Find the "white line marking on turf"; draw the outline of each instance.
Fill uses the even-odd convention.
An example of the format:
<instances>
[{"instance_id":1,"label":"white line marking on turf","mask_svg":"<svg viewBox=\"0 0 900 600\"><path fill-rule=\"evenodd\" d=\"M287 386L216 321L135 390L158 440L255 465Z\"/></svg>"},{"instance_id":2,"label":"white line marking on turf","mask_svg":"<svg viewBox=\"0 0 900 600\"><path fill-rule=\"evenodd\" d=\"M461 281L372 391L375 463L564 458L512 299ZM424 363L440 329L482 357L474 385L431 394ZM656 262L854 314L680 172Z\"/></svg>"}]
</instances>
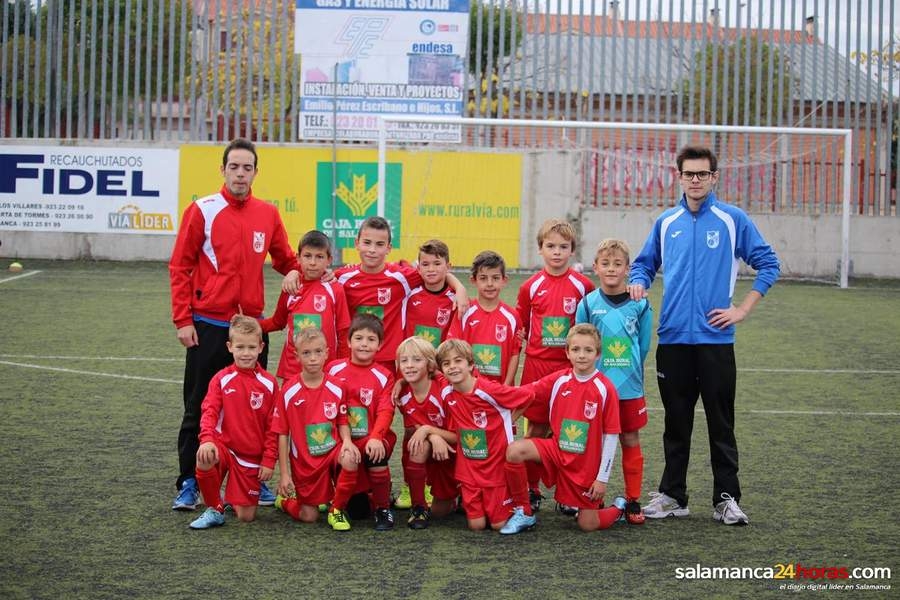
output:
<instances>
[{"instance_id":1,"label":"white line marking on turf","mask_svg":"<svg viewBox=\"0 0 900 600\"><path fill-rule=\"evenodd\" d=\"M893 411L881 412L865 412L834 410L791 410L769 409L742 409L736 408L734 412L741 413L772 415L816 416L875 416L900 417L900 412ZM647 407L647 411L664 411L664 407ZM702 408L697 408L694 414L703 414L704 412Z\"/></svg>"},{"instance_id":2,"label":"white line marking on turf","mask_svg":"<svg viewBox=\"0 0 900 600\"><path fill-rule=\"evenodd\" d=\"M43 272L39 270L35 270L37 271L32 271L25 273L2 279L0 279L0 283L4 283L12 281L23 278L29 277Z\"/></svg>"},{"instance_id":3,"label":"white line marking on turf","mask_svg":"<svg viewBox=\"0 0 900 600\"><path fill-rule=\"evenodd\" d=\"M859 369L810 369L762 368L738 368L739 372L783 373L797 373L820 374L900 374L900 370Z\"/></svg>"},{"instance_id":4,"label":"white line marking on turf","mask_svg":"<svg viewBox=\"0 0 900 600\"><path fill-rule=\"evenodd\" d=\"M0 358L27 359L68 360L90 360L113 361L157 362L173 362L180 363L185 360L182 358L144 357L114 357L110 356L106 357L96 356L71 356L49 355L33 355L11 354L0 354Z\"/></svg>"},{"instance_id":5,"label":"white line marking on turf","mask_svg":"<svg viewBox=\"0 0 900 600\"><path fill-rule=\"evenodd\" d=\"M13 362L0 360L0 364L43 370L66 373L97 376L132 380L156 382L166 383L181 384L182 380L177 380L127 375L111 373L89 371L47 366Z\"/></svg>"}]
</instances>

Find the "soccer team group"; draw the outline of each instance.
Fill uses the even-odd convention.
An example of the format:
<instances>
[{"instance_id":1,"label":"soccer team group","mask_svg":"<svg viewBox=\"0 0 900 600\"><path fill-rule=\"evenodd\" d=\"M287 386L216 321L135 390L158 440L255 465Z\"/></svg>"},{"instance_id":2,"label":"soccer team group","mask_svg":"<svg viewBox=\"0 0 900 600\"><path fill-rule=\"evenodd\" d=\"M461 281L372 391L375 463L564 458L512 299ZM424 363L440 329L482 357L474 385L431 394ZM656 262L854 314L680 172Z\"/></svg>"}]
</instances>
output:
<instances>
[{"instance_id":1,"label":"soccer team group","mask_svg":"<svg viewBox=\"0 0 900 600\"><path fill-rule=\"evenodd\" d=\"M276 209L252 196L250 185L257 172L255 148L238 139L224 151L222 170L225 183L218 193L195 202L185 211L170 265L174 322L187 352L184 389L185 412L179 437L180 474L173 509L194 511L201 502L208 508L189 525L200 530L224 524L227 505L241 521L253 521L258 506L272 503L299 522L315 522L323 511L331 528L342 532L372 514L377 531L394 529L396 508L410 508L407 525L417 530L456 511L464 512L470 529L515 534L534 527L541 500L540 481L554 492L558 509L573 515L582 531L605 529L620 521L638 525L647 517L672 516L671 507L640 507L643 461L639 432L647 423L642 367L651 342L652 312L647 299L629 291L630 253L625 242L608 238L597 247L593 267L599 286L569 265L576 248L576 232L568 221L551 218L540 227L536 242L544 267L521 285L514 308L499 298L508 278L503 258L492 250L479 253L469 272L478 296L470 302L465 287L450 271L450 250L440 239L420 246L416 265L386 262L392 247L390 223L378 216L362 222L355 243L360 262L331 271L331 240L319 230L305 233L294 255ZM267 253L286 278L274 315L262 319L262 267ZM287 339L275 377L264 371L267 333L287 327ZM614 459L621 444L624 495L610 501L605 495ZM389 459L400 444L403 491L393 499ZM396 409L402 413L403 431L391 430ZM519 417L527 418L525 436L515 439ZM276 497L266 485L278 468ZM520 383L515 383L523 345L524 361Z\"/></svg>"}]
</instances>

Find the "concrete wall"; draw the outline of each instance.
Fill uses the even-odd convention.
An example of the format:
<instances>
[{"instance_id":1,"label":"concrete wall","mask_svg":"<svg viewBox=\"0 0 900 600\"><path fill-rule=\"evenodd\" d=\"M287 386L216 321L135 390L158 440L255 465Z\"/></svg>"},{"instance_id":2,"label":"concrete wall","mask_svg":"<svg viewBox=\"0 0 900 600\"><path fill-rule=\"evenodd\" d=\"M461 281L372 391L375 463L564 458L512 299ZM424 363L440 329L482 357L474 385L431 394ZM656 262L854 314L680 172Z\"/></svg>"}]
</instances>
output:
<instances>
[{"instance_id":1,"label":"concrete wall","mask_svg":"<svg viewBox=\"0 0 900 600\"><path fill-rule=\"evenodd\" d=\"M0 231L0 256L12 258L79 259L94 260L163 260L168 261L175 239L174 235L107 234L89 233L53 233L14 231Z\"/></svg>"}]
</instances>

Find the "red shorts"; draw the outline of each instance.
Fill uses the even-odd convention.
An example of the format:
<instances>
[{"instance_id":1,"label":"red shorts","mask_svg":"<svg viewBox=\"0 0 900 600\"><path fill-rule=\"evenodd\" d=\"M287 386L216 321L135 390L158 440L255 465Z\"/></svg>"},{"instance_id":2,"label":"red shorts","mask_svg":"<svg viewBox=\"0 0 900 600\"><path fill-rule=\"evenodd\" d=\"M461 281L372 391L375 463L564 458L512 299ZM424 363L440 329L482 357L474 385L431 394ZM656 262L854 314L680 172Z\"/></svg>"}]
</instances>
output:
<instances>
[{"instance_id":1,"label":"red shorts","mask_svg":"<svg viewBox=\"0 0 900 600\"><path fill-rule=\"evenodd\" d=\"M428 483L431 487L431 492L434 498L442 500L454 500L459 494L459 485L454 476L455 460L453 456L445 461L438 461L431 459L426 462L427 478Z\"/></svg>"},{"instance_id":2,"label":"red shorts","mask_svg":"<svg viewBox=\"0 0 900 600\"><path fill-rule=\"evenodd\" d=\"M236 458L228 448L218 440L212 440L218 451L219 461L215 467L220 479L225 480L225 488L224 499L225 503L235 506L257 506L260 488L259 473L260 465L251 465Z\"/></svg>"},{"instance_id":3,"label":"red shorts","mask_svg":"<svg viewBox=\"0 0 900 600\"><path fill-rule=\"evenodd\" d=\"M645 427L648 421L646 402L644 397L619 401L620 423L622 432L626 433L635 432Z\"/></svg>"},{"instance_id":4,"label":"red shorts","mask_svg":"<svg viewBox=\"0 0 900 600\"><path fill-rule=\"evenodd\" d=\"M561 452L558 447L558 441L553 438L545 438L539 439L531 438L530 441L535 444L541 459L543 471L542 478L547 487L556 486L554 497L561 504L576 507L580 509L600 509L601 503L590 500L589 489L574 480L570 471L561 468Z\"/></svg>"},{"instance_id":5,"label":"red shorts","mask_svg":"<svg viewBox=\"0 0 900 600\"><path fill-rule=\"evenodd\" d=\"M512 506L512 499L506 486L486 488L470 486L466 484L460 484L463 504L467 519L471 520L486 517L490 524L496 524L504 522L510 518Z\"/></svg>"},{"instance_id":6,"label":"red shorts","mask_svg":"<svg viewBox=\"0 0 900 600\"><path fill-rule=\"evenodd\" d=\"M566 359L559 361L538 360L527 356L525 358L520 384L521 386L538 380L547 375L570 367L570 362ZM523 415L531 422L542 424L549 424L549 402L543 402L536 400L530 404Z\"/></svg>"},{"instance_id":7,"label":"red shorts","mask_svg":"<svg viewBox=\"0 0 900 600\"><path fill-rule=\"evenodd\" d=\"M334 487L333 482L342 446L338 443L329 453L329 460L325 462L318 468L314 470L301 471L295 466L295 461L291 460L291 470L292 478L296 491L297 498L300 503L313 506L330 502L334 495Z\"/></svg>"}]
</instances>

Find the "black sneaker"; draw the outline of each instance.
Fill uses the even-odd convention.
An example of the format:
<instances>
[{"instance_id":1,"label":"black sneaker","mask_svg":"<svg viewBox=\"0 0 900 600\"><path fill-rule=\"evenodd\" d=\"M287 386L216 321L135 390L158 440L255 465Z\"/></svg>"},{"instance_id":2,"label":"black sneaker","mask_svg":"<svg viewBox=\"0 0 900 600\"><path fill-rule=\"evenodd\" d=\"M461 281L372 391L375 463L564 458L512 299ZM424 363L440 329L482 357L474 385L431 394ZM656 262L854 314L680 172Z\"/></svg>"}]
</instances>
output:
<instances>
[{"instance_id":1,"label":"black sneaker","mask_svg":"<svg viewBox=\"0 0 900 600\"><path fill-rule=\"evenodd\" d=\"M417 530L425 529L429 526L430 516L429 510L421 506L413 507L407 523L410 529Z\"/></svg>"},{"instance_id":2,"label":"black sneaker","mask_svg":"<svg viewBox=\"0 0 900 600\"><path fill-rule=\"evenodd\" d=\"M556 503L556 510L562 514L568 516L576 516L578 513L578 508L558 503Z\"/></svg>"},{"instance_id":3,"label":"black sneaker","mask_svg":"<svg viewBox=\"0 0 900 600\"><path fill-rule=\"evenodd\" d=\"M375 509L375 531L389 531L394 529L394 516L391 510L385 508Z\"/></svg>"},{"instance_id":4,"label":"black sneaker","mask_svg":"<svg viewBox=\"0 0 900 600\"><path fill-rule=\"evenodd\" d=\"M541 504L543 498L542 494L538 491L533 490L529 490L529 500L532 512L532 513L536 513L540 510Z\"/></svg>"}]
</instances>

